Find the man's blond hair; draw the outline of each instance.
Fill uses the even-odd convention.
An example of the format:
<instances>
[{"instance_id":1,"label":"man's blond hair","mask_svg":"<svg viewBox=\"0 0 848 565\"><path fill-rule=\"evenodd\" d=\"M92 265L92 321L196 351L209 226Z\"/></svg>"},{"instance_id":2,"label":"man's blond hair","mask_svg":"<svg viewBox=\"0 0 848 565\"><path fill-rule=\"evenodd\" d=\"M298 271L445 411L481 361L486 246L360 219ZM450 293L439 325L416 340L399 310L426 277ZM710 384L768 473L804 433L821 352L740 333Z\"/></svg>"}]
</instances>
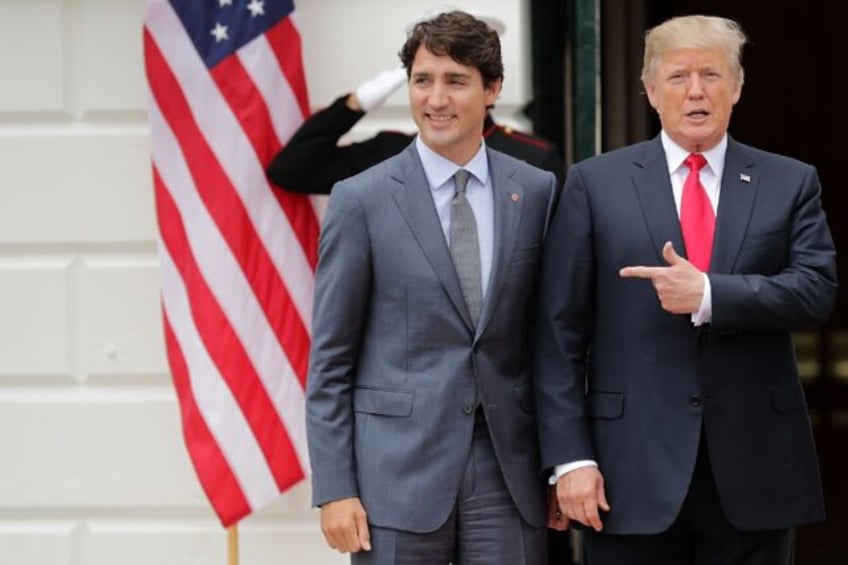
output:
<instances>
[{"instance_id":1,"label":"man's blond hair","mask_svg":"<svg viewBox=\"0 0 848 565\"><path fill-rule=\"evenodd\" d=\"M691 15L671 18L646 32L644 58L641 78L644 84L649 84L652 80L659 59L668 52L681 49L719 49L724 52L736 81L736 86L741 87L744 81L744 70L741 64L742 49L747 39L739 24L732 20L716 16Z\"/></svg>"}]
</instances>

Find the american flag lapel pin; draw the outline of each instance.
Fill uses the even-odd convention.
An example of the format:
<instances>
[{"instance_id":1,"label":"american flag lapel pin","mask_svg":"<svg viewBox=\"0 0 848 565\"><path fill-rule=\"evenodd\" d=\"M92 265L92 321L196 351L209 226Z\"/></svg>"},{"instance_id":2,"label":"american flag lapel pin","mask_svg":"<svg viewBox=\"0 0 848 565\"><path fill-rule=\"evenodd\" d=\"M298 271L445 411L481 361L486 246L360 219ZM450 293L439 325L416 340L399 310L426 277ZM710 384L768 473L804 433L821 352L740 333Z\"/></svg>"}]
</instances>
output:
<instances>
[{"instance_id":1,"label":"american flag lapel pin","mask_svg":"<svg viewBox=\"0 0 848 565\"><path fill-rule=\"evenodd\" d=\"M751 182L751 178L748 174L742 173L740 173L740 180L745 183L749 183Z\"/></svg>"},{"instance_id":2,"label":"american flag lapel pin","mask_svg":"<svg viewBox=\"0 0 848 565\"><path fill-rule=\"evenodd\" d=\"M512 201L513 202L518 202L520 197L519 196L518 194L513 192L513 193L510 194L510 198Z\"/></svg>"}]
</instances>

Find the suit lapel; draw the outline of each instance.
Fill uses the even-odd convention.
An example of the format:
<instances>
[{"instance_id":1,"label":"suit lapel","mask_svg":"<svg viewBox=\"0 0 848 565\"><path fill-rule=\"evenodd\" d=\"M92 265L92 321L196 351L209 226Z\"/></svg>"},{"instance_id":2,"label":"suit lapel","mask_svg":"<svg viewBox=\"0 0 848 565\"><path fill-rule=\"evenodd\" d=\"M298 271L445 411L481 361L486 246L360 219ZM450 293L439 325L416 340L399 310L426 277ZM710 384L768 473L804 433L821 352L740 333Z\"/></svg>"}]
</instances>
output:
<instances>
[{"instance_id":1,"label":"suit lapel","mask_svg":"<svg viewBox=\"0 0 848 565\"><path fill-rule=\"evenodd\" d=\"M666 241L671 241L678 254L684 255L685 250L666 161L660 138L658 137L646 143L643 155L634 161L634 169L631 178L637 193L643 217L652 240L660 266L665 264L662 255L662 249Z\"/></svg>"},{"instance_id":2,"label":"suit lapel","mask_svg":"<svg viewBox=\"0 0 848 565\"><path fill-rule=\"evenodd\" d=\"M710 270L719 273L731 273L745 235L753 207L759 181L753 162L739 144L729 138L726 154L724 171L722 178Z\"/></svg>"},{"instance_id":3,"label":"suit lapel","mask_svg":"<svg viewBox=\"0 0 848 565\"><path fill-rule=\"evenodd\" d=\"M524 188L512 180L513 168L506 162L487 149L487 154L493 194L494 231L492 264L490 278L476 334L481 335L493 314L503 287L509 262L517 239L517 233L523 208L524 196Z\"/></svg>"},{"instance_id":4,"label":"suit lapel","mask_svg":"<svg viewBox=\"0 0 848 565\"><path fill-rule=\"evenodd\" d=\"M393 193L393 197L404 219L409 226L413 235L443 286L448 296L469 329L473 328L447 244L424 172L413 143L400 156L398 169L392 177L401 185Z\"/></svg>"}]
</instances>

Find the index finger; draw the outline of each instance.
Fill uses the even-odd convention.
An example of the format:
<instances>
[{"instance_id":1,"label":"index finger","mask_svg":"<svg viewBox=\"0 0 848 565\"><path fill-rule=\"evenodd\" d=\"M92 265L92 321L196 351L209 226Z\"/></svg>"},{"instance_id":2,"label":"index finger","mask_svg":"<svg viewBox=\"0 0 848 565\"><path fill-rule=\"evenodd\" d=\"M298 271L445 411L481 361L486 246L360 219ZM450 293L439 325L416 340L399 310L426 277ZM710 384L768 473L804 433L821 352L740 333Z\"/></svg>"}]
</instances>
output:
<instances>
[{"instance_id":1,"label":"index finger","mask_svg":"<svg viewBox=\"0 0 848 565\"><path fill-rule=\"evenodd\" d=\"M633 267L625 267L619 270L619 275L624 278L635 278L650 279L659 274L665 267L660 267L631 266Z\"/></svg>"},{"instance_id":2,"label":"index finger","mask_svg":"<svg viewBox=\"0 0 848 565\"><path fill-rule=\"evenodd\" d=\"M343 541L345 550L354 553L359 552L362 548L362 544L359 536L355 517L351 521L346 524L343 534Z\"/></svg>"},{"instance_id":3,"label":"index finger","mask_svg":"<svg viewBox=\"0 0 848 565\"><path fill-rule=\"evenodd\" d=\"M365 514L360 514L356 516L358 536L361 548L366 551L371 551L370 532Z\"/></svg>"},{"instance_id":4,"label":"index finger","mask_svg":"<svg viewBox=\"0 0 848 565\"><path fill-rule=\"evenodd\" d=\"M591 527L597 532L601 531L603 527L598 510L598 505L596 501L588 498L584 503L584 507L586 520Z\"/></svg>"}]
</instances>

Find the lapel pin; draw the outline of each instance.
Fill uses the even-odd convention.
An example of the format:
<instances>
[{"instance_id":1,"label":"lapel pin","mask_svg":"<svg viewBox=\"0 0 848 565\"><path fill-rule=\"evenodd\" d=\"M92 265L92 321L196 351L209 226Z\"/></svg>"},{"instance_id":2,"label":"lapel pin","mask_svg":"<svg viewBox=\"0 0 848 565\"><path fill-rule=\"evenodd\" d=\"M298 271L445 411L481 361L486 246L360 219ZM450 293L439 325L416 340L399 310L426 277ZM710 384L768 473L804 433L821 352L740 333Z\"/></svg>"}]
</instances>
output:
<instances>
[{"instance_id":1,"label":"lapel pin","mask_svg":"<svg viewBox=\"0 0 848 565\"><path fill-rule=\"evenodd\" d=\"M751 182L751 178L749 175L742 173L740 173L740 179L742 182L749 183Z\"/></svg>"},{"instance_id":2,"label":"lapel pin","mask_svg":"<svg viewBox=\"0 0 848 565\"><path fill-rule=\"evenodd\" d=\"M511 193L510 198L513 202L518 202L519 200L519 195L516 193Z\"/></svg>"}]
</instances>

